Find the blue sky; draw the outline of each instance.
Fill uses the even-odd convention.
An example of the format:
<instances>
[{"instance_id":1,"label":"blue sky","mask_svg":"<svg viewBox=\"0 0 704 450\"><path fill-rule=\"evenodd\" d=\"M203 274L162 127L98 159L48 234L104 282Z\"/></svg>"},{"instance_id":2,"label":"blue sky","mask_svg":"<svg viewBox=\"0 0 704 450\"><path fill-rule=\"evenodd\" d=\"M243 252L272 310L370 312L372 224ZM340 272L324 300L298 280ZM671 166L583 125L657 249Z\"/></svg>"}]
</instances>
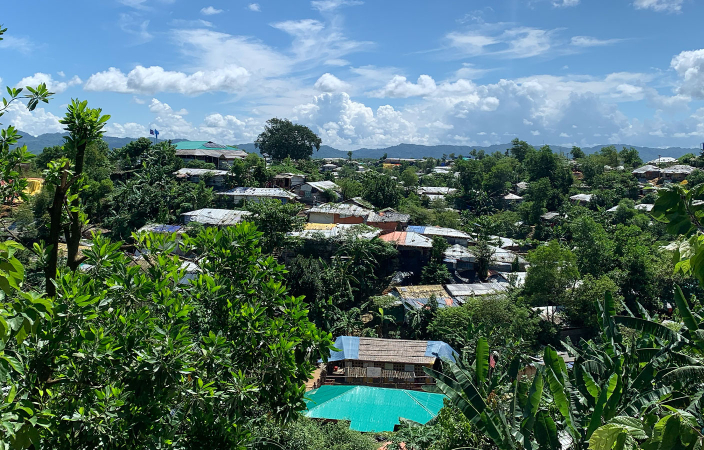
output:
<instances>
[{"instance_id":1,"label":"blue sky","mask_svg":"<svg viewBox=\"0 0 704 450\"><path fill-rule=\"evenodd\" d=\"M315 1L225 0L74 0L70 2L34 0L28 12L25 1L5 0L2 22L9 30L0 47L2 84L15 86L45 82L57 93L52 103L31 113L15 106L2 120L34 135L61 130L58 121L71 98L85 99L111 116L108 135L135 137L148 135L150 128L158 128L163 138L209 139L231 144L252 142L270 117L285 117L312 127L328 145L345 150L366 147L383 147L400 143L482 145L505 143L517 136L535 144L582 145L625 143L634 145L698 147L704 140L704 41L701 36L704 2L696 0L589 0L399 1L319 0Z\"/></svg>"}]
</instances>

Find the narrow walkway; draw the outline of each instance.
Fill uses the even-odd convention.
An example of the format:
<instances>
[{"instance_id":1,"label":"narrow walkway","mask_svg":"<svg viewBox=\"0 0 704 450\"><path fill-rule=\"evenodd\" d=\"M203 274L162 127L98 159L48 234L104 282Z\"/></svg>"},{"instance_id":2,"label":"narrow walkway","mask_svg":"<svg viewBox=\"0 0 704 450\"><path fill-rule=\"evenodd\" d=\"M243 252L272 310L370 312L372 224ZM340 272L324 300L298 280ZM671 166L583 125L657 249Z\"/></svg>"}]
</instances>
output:
<instances>
[{"instance_id":1,"label":"narrow walkway","mask_svg":"<svg viewBox=\"0 0 704 450\"><path fill-rule=\"evenodd\" d=\"M319 380L322 370L322 366L319 366L313 373L306 383L306 392L314 389L314 384Z\"/></svg>"}]
</instances>

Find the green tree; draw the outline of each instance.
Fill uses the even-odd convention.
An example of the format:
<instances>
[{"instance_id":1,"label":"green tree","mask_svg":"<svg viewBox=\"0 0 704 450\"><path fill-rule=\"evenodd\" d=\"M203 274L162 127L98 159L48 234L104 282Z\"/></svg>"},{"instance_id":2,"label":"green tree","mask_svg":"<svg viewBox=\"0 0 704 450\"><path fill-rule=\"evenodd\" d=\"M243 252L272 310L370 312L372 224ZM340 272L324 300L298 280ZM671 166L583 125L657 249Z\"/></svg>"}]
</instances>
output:
<instances>
[{"instance_id":1,"label":"green tree","mask_svg":"<svg viewBox=\"0 0 704 450\"><path fill-rule=\"evenodd\" d=\"M577 258L571 250L562 246L558 241L553 240L546 245L542 245L528 253L527 258L530 264L525 283L525 293L531 298L531 303L535 306L561 305L566 297L568 289L572 289L579 278L579 272L577 266Z\"/></svg>"},{"instance_id":2,"label":"green tree","mask_svg":"<svg viewBox=\"0 0 704 450\"><path fill-rule=\"evenodd\" d=\"M58 247L60 235L64 234L67 247L67 265L72 270L76 270L82 261L78 257L78 250L83 227L86 222L86 217L81 205L79 194L84 182L83 174L87 146L102 136L104 126L110 116L102 114L102 110L87 108L87 101L72 100L65 117L60 121L69 133L65 140L66 153L74 158L65 157L50 163L46 179L54 187L54 199L49 209L50 221L48 253L45 274L47 294L52 297L57 294L53 281L57 274L58 264ZM63 220L67 215L69 220Z\"/></svg>"},{"instance_id":3,"label":"green tree","mask_svg":"<svg viewBox=\"0 0 704 450\"><path fill-rule=\"evenodd\" d=\"M397 182L389 176L384 174L380 174L375 172L367 172L363 175L362 182L362 198L368 201L377 208L397 207L402 197L400 188Z\"/></svg>"},{"instance_id":4,"label":"green tree","mask_svg":"<svg viewBox=\"0 0 704 450\"><path fill-rule=\"evenodd\" d=\"M619 165L619 153L614 146L605 146L600 149L599 154L603 160L604 164L611 166L613 169Z\"/></svg>"},{"instance_id":5,"label":"green tree","mask_svg":"<svg viewBox=\"0 0 704 450\"><path fill-rule=\"evenodd\" d=\"M322 141L312 130L305 126L293 123L286 119L273 118L268 120L264 131L259 135L255 141L255 147L259 149L262 154L266 154L275 160L280 161L288 157L292 159L307 159L311 157L314 149L319 151Z\"/></svg>"},{"instance_id":6,"label":"green tree","mask_svg":"<svg viewBox=\"0 0 704 450\"><path fill-rule=\"evenodd\" d=\"M418 177L413 167L407 167L401 174L399 178L403 185L408 189L412 187L417 186L418 182Z\"/></svg>"},{"instance_id":7,"label":"green tree","mask_svg":"<svg viewBox=\"0 0 704 450\"><path fill-rule=\"evenodd\" d=\"M574 145L570 151L571 157L575 160L580 159L585 157L586 155L583 150L579 147Z\"/></svg>"},{"instance_id":8,"label":"green tree","mask_svg":"<svg viewBox=\"0 0 704 450\"><path fill-rule=\"evenodd\" d=\"M574 248L574 252L576 256L578 269L581 274L589 274L598 277L608 272L613 267L614 251L613 244L609 235L601 224L586 216L580 216L569 226L572 233L572 241Z\"/></svg>"},{"instance_id":9,"label":"green tree","mask_svg":"<svg viewBox=\"0 0 704 450\"><path fill-rule=\"evenodd\" d=\"M625 167L630 169L640 167L643 163L643 162L639 154L638 150L633 147L624 147L618 154L620 159Z\"/></svg>"},{"instance_id":10,"label":"green tree","mask_svg":"<svg viewBox=\"0 0 704 450\"><path fill-rule=\"evenodd\" d=\"M248 219L256 225L258 229L264 233L261 242L262 248L265 253L270 253L276 249L285 247L290 240L286 233L303 230L305 222L305 218L298 215L303 209L303 205L295 203L283 203L279 200L273 199L266 199L260 202L247 202L245 208L253 214Z\"/></svg>"},{"instance_id":11,"label":"green tree","mask_svg":"<svg viewBox=\"0 0 704 450\"><path fill-rule=\"evenodd\" d=\"M534 148L526 142L515 138L512 142L512 146L509 150L511 155L515 158L520 162L524 161L530 152L534 151Z\"/></svg>"},{"instance_id":12,"label":"green tree","mask_svg":"<svg viewBox=\"0 0 704 450\"><path fill-rule=\"evenodd\" d=\"M138 163L143 154L144 154L153 146L153 141L146 137L142 137L130 142L123 147L114 149L110 154L110 159L115 163L117 170L129 170L140 166Z\"/></svg>"}]
</instances>

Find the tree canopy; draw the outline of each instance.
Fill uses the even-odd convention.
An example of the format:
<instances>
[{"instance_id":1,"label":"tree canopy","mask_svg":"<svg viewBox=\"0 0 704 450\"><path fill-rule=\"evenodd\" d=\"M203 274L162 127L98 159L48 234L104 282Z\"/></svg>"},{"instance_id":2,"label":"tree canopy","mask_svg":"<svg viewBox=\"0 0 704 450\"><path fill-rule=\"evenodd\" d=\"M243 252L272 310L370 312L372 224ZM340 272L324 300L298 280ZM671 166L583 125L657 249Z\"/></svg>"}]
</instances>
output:
<instances>
[{"instance_id":1,"label":"tree canopy","mask_svg":"<svg viewBox=\"0 0 704 450\"><path fill-rule=\"evenodd\" d=\"M314 149L319 151L322 141L312 130L303 125L293 123L287 119L272 118L268 120L264 131L259 135L255 141L255 147L259 149L262 154L266 154L275 160L279 161L288 157L295 160L311 158Z\"/></svg>"}]
</instances>

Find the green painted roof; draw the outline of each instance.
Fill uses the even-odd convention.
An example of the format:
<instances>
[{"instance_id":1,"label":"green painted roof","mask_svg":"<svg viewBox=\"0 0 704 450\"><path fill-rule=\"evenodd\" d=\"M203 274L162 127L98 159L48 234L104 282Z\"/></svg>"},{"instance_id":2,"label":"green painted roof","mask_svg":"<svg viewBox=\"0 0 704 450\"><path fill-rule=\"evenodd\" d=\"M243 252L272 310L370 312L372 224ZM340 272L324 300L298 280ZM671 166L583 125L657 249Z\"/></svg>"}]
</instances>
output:
<instances>
[{"instance_id":1,"label":"green painted roof","mask_svg":"<svg viewBox=\"0 0 704 450\"><path fill-rule=\"evenodd\" d=\"M393 431L395 425L399 424L400 417L424 424L436 416L443 405L444 395L424 392L363 386L335 385L324 385L317 389L308 392L306 401L307 409L304 413L307 417L316 418L342 420L349 420L351 429L363 432L372 432Z\"/></svg>"},{"instance_id":2,"label":"green painted roof","mask_svg":"<svg viewBox=\"0 0 704 450\"><path fill-rule=\"evenodd\" d=\"M177 150L194 150L198 149L203 150L240 150L235 146L218 144L211 141L182 141L175 144Z\"/></svg>"},{"instance_id":3,"label":"green painted roof","mask_svg":"<svg viewBox=\"0 0 704 450\"><path fill-rule=\"evenodd\" d=\"M195 149L205 149L207 148L203 145L210 141L182 141L177 143L176 144L176 149L188 150Z\"/></svg>"}]
</instances>

